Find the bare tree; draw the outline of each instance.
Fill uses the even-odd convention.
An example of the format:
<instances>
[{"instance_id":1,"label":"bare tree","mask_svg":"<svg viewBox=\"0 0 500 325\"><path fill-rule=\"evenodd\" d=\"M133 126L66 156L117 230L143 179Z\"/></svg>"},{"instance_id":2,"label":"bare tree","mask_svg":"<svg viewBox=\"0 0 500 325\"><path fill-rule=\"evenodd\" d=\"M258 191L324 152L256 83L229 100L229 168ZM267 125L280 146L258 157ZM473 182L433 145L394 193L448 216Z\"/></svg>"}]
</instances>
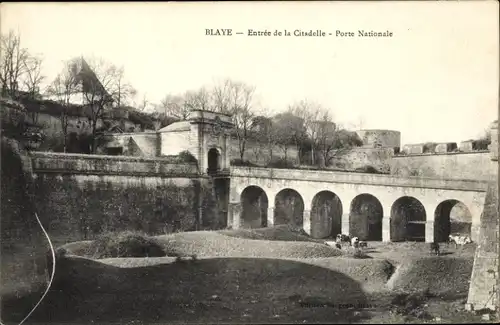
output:
<instances>
[{"instance_id":1,"label":"bare tree","mask_svg":"<svg viewBox=\"0 0 500 325\"><path fill-rule=\"evenodd\" d=\"M190 111L198 109L199 110L212 110L212 97L209 91L205 87L201 87L200 89L193 91L188 91L184 94L185 104Z\"/></svg>"},{"instance_id":2,"label":"bare tree","mask_svg":"<svg viewBox=\"0 0 500 325\"><path fill-rule=\"evenodd\" d=\"M192 110L212 110L211 93L204 87L198 88L200 89L187 91L183 94L177 95L168 94L161 102L159 109L165 113L165 115L176 118L176 119L185 120L189 117Z\"/></svg>"},{"instance_id":3,"label":"bare tree","mask_svg":"<svg viewBox=\"0 0 500 325\"><path fill-rule=\"evenodd\" d=\"M41 66L42 68L43 59L40 57L29 55L27 55L22 63L24 67L23 69L24 71L22 78L23 80L24 88L28 94L31 98L35 98L39 96L41 92L40 89L41 84L46 77L42 74Z\"/></svg>"},{"instance_id":4,"label":"bare tree","mask_svg":"<svg viewBox=\"0 0 500 325\"><path fill-rule=\"evenodd\" d=\"M7 35L1 35L1 43L2 53L0 61L0 85L2 94L9 95L12 97L16 97L19 90L19 84L24 73L25 73L26 69L25 63L29 56L27 49L21 47L21 41L20 36L11 30Z\"/></svg>"},{"instance_id":5,"label":"bare tree","mask_svg":"<svg viewBox=\"0 0 500 325\"><path fill-rule=\"evenodd\" d=\"M238 146L241 160L243 160L246 149L246 145L254 127L254 118L257 113L254 106L255 87L250 86L241 82L238 82L227 79L221 84L214 87L213 92L214 105L213 110L215 111L232 115L232 119L235 129L235 134L238 141Z\"/></svg>"},{"instance_id":6,"label":"bare tree","mask_svg":"<svg viewBox=\"0 0 500 325\"><path fill-rule=\"evenodd\" d=\"M319 130L317 121L328 112L320 105L311 101L303 100L294 104L289 107L289 112L303 120L304 125L304 129L310 141L311 147L311 164L315 165L315 151L318 140L318 134Z\"/></svg>"},{"instance_id":7,"label":"bare tree","mask_svg":"<svg viewBox=\"0 0 500 325\"><path fill-rule=\"evenodd\" d=\"M276 129L273 122L271 118L265 114L266 115L257 116L253 119L253 123L252 130L254 134L255 139L258 145L254 148L254 152L258 151L260 155L262 152L262 148L267 148L268 150L270 163L273 161L274 147L278 143L277 138L277 134ZM256 159L258 159L257 153L255 153ZM267 113L267 109L265 112Z\"/></svg>"},{"instance_id":8,"label":"bare tree","mask_svg":"<svg viewBox=\"0 0 500 325\"><path fill-rule=\"evenodd\" d=\"M117 81L122 74L122 70L112 64L100 59L93 59L88 61L81 57L78 64L74 65L74 69L81 94L83 98L83 103L87 110L87 116L91 129L91 152L95 154L96 148L96 140L97 124L103 117L104 112L112 108L112 104L118 96L119 91L118 87L119 83Z\"/></svg>"},{"instance_id":9,"label":"bare tree","mask_svg":"<svg viewBox=\"0 0 500 325\"><path fill-rule=\"evenodd\" d=\"M71 100L74 94L78 91L76 75L73 68L75 61L73 60L65 63L63 70L57 76L48 88L46 93L53 98L61 105L61 111L59 116L59 120L61 124L63 139L63 149L65 153L67 149L67 142L69 119L69 115L68 115L71 105L72 107Z\"/></svg>"},{"instance_id":10,"label":"bare tree","mask_svg":"<svg viewBox=\"0 0 500 325\"><path fill-rule=\"evenodd\" d=\"M321 164L325 164L322 167L328 166L329 163L332 158L332 151L336 148L338 144L337 133L337 127L330 118L330 115L326 112L322 117L322 118L314 123L316 130L316 135L314 143L318 151L322 158Z\"/></svg>"},{"instance_id":11,"label":"bare tree","mask_svg":"<svg viewBox=\"0 0 500 325\"><path fill-rule=\"evenodd\" d=\"M137 109L143 113L150 104L150 102L147 96L147 94L144 94L142 98L142 99L138 105Z\"/></svg>"},{"instance_id":12,"label":"bare tree","mask_svg":"<svg viewBox=\"0 0 500 325\"><path fill-rule=\"evenodd\" d=\"M291 144L295 145L299 159L299 165L300 163L300 157L302 156L303 148L307 141L307 135L304 123L304 119L298 116L293 113L290 107L289 110L283 113L278 114L274 116L273 121L274 121L273 126L275 140L279 146L286 145L285 150Z\"/></svg>"},{"instance_id":13,"label":"bare tree","mask_svg":"<svg viewBox=\"0 0 500 325\"><path fill-rule=\"evenodd\" d=\"M217 85L213 88L213 110L217 112L226 113L232 113L233 108L232 106L233 88L234 82L228 79L226 79L221 83Z\"/></svg>"},{"instance_id":14,"label":"bare tree","mask_svg":"<svg viewBox=\"0 0 500 325\"><path fill-rule=\"evenodd\" d=\"M116 74L115 84L116 92L112 95L117 107L122 107L122 105L127 105L137 94L136 90L130 83L125 80L124 73L124 69L125 68L121 67L117 69Z\"/></svg>"},{"instance_id":15,"label":"bare tree","mask_svg":"<svg viewBox=\"0 0 500 325\"><path fill-rule=\"evenodd\" d=\"M189 107L186 105L186 101L184 96L178 95L172 95L168 94L160 103L160 108L166 116L173 117L177 119L185 120L189 117L190 111Z\"/></svg>"},{"instance_id":16,"label":"bare tree","mask_svg":"<svg viewBox=\"0 0 500 325\"><path fill-rule=\"evenodd\" d=\"M356 128L359 129L359 130L364 128L365 124L365 119L361 116L359 116L358 119L357 123Z\"/></svg>"}]
</instances>

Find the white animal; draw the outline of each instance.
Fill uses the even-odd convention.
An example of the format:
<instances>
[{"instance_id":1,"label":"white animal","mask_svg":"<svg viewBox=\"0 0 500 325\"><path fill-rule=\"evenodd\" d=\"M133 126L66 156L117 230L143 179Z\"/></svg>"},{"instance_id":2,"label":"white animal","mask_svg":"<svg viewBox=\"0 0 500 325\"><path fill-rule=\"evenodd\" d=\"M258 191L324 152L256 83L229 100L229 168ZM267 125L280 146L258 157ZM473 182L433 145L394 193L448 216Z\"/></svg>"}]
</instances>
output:
<instances>
[{"instance_id":1,"label":"white animal","mask_svg":"<svg viewBox=\"0 0 500 325\"><path fill-rule=\"evenodd\" d=\"M337 234L336 237L336 241L339 242L350 242L350 237L348 235L342 234Z\"/></svg>"},{"instance_id":2,"label":"white animal","mask_svg":"<svg viewBox=\"0 0 500 325\"><path fill-rule=\"evenodd\" d=\"M354 237L352 238L351 239L351 246L357 246L359 242L359 238L358 237Z\"/></svg>"},{"instance_id":3,"label":"white animal","mask_svg":"<svg viewBox=\"0 0 500 325\"><path fill-rule=\"evenodd\" d=\"M335 241L325 241L324 243L329 246L334 247L336 246L337 242Z\"/></svg>"},{"instance_id":4,"label":"white animal","mask_svg":"<svg viewBox=\"0 0 500 325\"><path fill-rule=\"evenodd\" d=\"M451 243L455 243L455 247L456 249L458 245L462 245L462 246L467 244L472 243L472 241L470 237L466 235L449 235L449 242Z\"/></svg>"}]
</instances>

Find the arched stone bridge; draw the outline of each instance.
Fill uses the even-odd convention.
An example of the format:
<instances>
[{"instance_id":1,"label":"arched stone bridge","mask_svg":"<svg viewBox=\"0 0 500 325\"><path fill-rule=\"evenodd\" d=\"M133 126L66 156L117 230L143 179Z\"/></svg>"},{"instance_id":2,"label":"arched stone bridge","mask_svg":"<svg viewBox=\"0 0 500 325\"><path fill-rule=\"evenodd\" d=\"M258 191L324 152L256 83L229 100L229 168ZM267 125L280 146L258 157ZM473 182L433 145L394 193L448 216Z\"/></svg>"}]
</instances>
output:
<instances>
[{"instance_id":1,"label":"arched stone bridge","mask_svg":"<svg viewBox=\"0 0 500 325\"><path fill-rule=\"evenodd\" d=\"M470 180L449 180L414 177L406 178L388 175L319 171L241 167L232 167L231 172L228 224L234 228L255 228L281 224L293 224L301 227L314 238L326 238L341 233L357 236L364 240L397 241L444 241L450 233L469 233L472 237L473 241L477 241L478 231L486 193L487 186L485 182Z\"/></svg>"}]
</instances>

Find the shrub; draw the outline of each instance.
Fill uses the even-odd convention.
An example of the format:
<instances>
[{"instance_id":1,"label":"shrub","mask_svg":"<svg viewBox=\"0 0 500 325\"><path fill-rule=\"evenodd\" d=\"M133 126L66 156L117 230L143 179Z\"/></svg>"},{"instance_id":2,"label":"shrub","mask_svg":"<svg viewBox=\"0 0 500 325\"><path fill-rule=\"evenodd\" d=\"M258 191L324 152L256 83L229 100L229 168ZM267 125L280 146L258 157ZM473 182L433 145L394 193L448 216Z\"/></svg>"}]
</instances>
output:
<instances>
[{"instance_id":1,"label":"shrub","mask_svg":"<svg viewBox=\"0 0 500 325\"><path fill-rule=\"evenodd\" d=\"M64 140L62 135L49 135L43 141L38 149L40 151L64 152Z\"/></svg>"},{"instance_id":2,"label":"shrub","mask_svg":"<svg viewBox=\"0 0 500 325\"><path fill-rule=\"evenodd\" d=\"M197 163L197 159L188 151L187 150L180 152L178 155L178 157L181 162L190 163Z\"/></svg>"},{"instance_id":3,"label":"shrub","mask_svg":"<svg viewBox=\"0 0 500 325\"><path fill-rule=\"evenodd\" d=\"M488 150L488 146L491 144L491 140L486 138L482 139L481 139L474 141L473 142L473 150Z\"/></svg>"},{"instance_id":4,"label":"shrub","mask_svg":"<svg viewBox=\"0 0 500 325\"><path fill-rule=\"evenodd\" d=\"M437 145L437 143L432 142L428 142L423 145L423 153L434 153Z\"/></svg>"},{"instance_id":5,"label":"shrub","mask_svg":"<svg viewBox=\"0 0 500 325\"><path fill-rule=\"evenodd\" d=\"M372 258L360 249L358 248L354 250L347 250L347 254L346 255L353 258L360 259L365 259Z\"/></svg>"},{"instance_id":6,"label":"shrub","mask_svg":"<svg viewBox=\"0 0 500 325\"><path fill-rule=\"evenodd\" d=\"M130 257L164 257L166 254L162 246L153 238L139 232L126 231L124 232L111 232L100 235L89 247L87 253L90 257L98 259L103 258Z\"/></svg>"},{"instance_id":7,"label":"shrub","mask_svg":"<svg viewBox=\"0 0 500 325\"><path fill-rule=\"evenodd\" d=\"M383 173L375 168L375 167L368 165L369 166L365 166L358 168L356 168L356 172L366 173L375 174L383 174Z\"/></svg>"},{"instance_id":8,"label":"shrub","mask_svg":"<svg viewBox=\"0 0 500 325\"><path fill-rule=\"evenodd\" d=\"M271 168L293 168L295 167L293 163L283 158L282 158L269 162L266 167Z\"/></svg>"},{"instance_id":9,"label":"shrub","mask_svg":"<svg viewBox=\"0 0 500 325\"><path fill-rule=\"evenodd\" d=\"M410 171L409 175L412 176L420 176L420 172L421 171L417 170L414 169Z\"/></svg>"},{"instance_id":10,"label":"shrub","mask_svg":"<svg viewBox=\"0 0 500 325\"><path fill-rule=\"evenodd\" d=\"M154 119L152 115L147 113L135 110L130 110L129 113L129 119L132 123L140 125L142 130L149 129L155 129L154 120L153 122Z\"/></svg>"},{"instance_id":11,"label":"shrub","mask_svg":"<svg viewBox=\"0 0 500 325\"><path fill-rule=\"evenodd\" d=\"M230 163L233 166L238 166L253 167L257 167L259 166L250 162L250 161L238 159L232 159Z\"/></svg>"},{"instance_id":12,"label":"shrub","mask_svg":"<svg viewBox=\"0 0 500 325\"><path fill-rule=\"evenodd\" d=\"M431 315L426 311L424 310L423 306L427 300L433 296L427 288L426 290L418 292L409 293L402 293L398 294L392 299L391 303L394 307L396 313L405 316L410 316L415 317L419 319L432 319Z\"/></svg>"}]
</instances>

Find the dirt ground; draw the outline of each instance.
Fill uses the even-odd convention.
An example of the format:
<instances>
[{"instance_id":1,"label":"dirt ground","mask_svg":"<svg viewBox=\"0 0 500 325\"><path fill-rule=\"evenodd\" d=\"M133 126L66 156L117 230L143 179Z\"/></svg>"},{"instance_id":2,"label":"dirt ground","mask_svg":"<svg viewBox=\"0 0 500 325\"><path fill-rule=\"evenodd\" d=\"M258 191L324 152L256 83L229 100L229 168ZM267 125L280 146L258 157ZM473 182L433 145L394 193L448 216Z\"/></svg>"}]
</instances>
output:
<instances>
[{"instance_id":1,"label":"dirt ground","mask_svg":"<svg viewBox=\"0 0 500 325\"><path fill-rule=\"evenodd\" d=\"M391 242L387 243L379 242L368 242L368 247L363 250L370 256L374 258L386 259L396 264L400 264L408 260L431 256L429 244L422 242L405 242L395 243ZM467 258L474 258L476 246L475 244L469 244L455 248L455 244L442 243L440 247L441 256Z\"/></svg>"},{"instance_id":2,"label":"dirt ground","mask_svg":"<svg viewBox=\"0 0 500 325\"><path fill-rule=\"evenodd\" d=\"M424 260L424 273L417 275L425 281L427 276L431 278L434 274L425 274L425 266L428 261L473 261L475 246L457 247L453 245L441 245L442 257L431 257L428 243L391 243L369 242L365 252L370 258L358 260L348 256L288 260L277 258L232 257L216 258L206 256L194 261L176 262L174 258L117 258L96 261L81 258L65 262L72 271L59 274L70 274L69 278L60 279L42 305L25 324L55 323L76 324L101 323L140 324L202 323L301 323L452 323L485 322L480 316L464 311L467 296L466 283L454 294L427 297L418 308L425 311L427 318L396 312L392 303L396 293L387 288L384 265L388 261L396 267L409 265ZM41 294L36 293L21 300L3 301L2 320L7 324L17 324L15 320L25 313ZM466 269L464 274L449 274L449 277L471 277ZM11 311L14 316L6 319L5 311ZM447 276L440 276L444 282Z\"/></svg>"}]
</instances>

